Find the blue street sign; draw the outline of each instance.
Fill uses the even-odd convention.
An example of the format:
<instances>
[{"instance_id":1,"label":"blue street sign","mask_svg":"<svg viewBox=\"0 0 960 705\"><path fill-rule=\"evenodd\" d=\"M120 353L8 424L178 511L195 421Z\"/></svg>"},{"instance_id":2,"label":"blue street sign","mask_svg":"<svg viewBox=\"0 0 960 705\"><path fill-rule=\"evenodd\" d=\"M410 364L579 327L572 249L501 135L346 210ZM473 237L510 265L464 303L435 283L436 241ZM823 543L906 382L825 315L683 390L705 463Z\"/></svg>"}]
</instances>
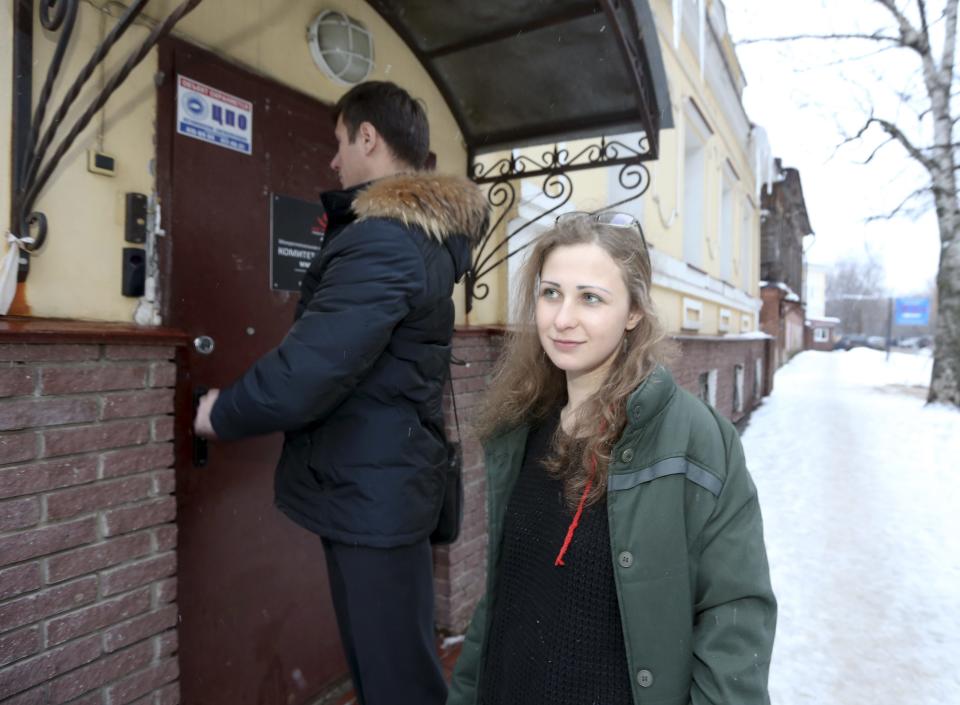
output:
<instances>
[{"instance_id":1,"label":"blue street sign","mask_svg":"<svg viewBox=\"0 0 960 705\"><path fill-rule=\"evenodd\" d=\"M915 297L895 298L895 324L905 326L924 326L929 324L930 302L930 298Z\"/></svg>"}]
</instances>

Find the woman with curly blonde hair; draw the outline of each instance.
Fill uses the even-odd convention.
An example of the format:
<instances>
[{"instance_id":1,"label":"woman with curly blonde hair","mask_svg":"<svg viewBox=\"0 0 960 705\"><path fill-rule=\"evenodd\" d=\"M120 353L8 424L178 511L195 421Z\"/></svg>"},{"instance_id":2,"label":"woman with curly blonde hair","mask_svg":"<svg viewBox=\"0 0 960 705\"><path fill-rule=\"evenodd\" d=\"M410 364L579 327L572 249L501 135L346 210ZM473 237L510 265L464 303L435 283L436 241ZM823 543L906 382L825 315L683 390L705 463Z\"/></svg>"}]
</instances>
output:
<instances>
[{"instance_id":1,"label":"woman with curly blonde hair","mask_svg":"<svg viewBox=\"0 0 960 705\"><path fill-rule=\"evenodd\" d=\"M729 422L676 384L662 363L666 346L651 298L652 266L639 224L628 214L567 214L537 240L520 274L516 326L509 336L477 425L486 453L489 536L487 591L475 613L452 682L448 705L629 704L687 705L768 703L767 676L776 619L755 488L746 469L739 438Z\"/></svg>"}]
</instances>

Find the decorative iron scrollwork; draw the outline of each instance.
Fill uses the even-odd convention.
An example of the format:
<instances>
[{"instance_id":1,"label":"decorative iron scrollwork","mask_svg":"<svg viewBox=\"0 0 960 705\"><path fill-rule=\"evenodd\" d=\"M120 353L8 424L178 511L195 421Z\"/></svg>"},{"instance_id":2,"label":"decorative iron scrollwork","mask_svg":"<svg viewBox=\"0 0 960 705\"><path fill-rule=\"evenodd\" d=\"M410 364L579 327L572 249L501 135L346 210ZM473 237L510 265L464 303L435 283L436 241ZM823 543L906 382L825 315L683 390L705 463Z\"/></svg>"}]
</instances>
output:
<instances>
[{"instance_id":1,"label":"decorative iron scrollwork","mask_svg":"<svg viewBox=\"0 0 960 705\"><path fill-rule=\"evenodd\" d=\"M470 176L477 184L487 183L509 179L526 178L629 163L634 164L654 158L648 137L642 133L635 147L616 139L609 140L603 136L599 143L588 145L572 156L570 150L556 145L541 154L539 160L524 153L512 154L486 166L474 158Z\"/></svg>"},{"instance_id":2,"label":"decorative iron scrollwork","mask_svg":"<svg viewBox=\"0 0 960 705\"><path fill-rule=\"evenodd\" d=\"M48 231L46 215L33 210L36 200L63 157L85 127L132 71L158 42L169 33L181 18L193 10L203 0L185 0L173 10L163 23L155 25L149 35L107 82L49 156L48 152L69 109L77 99L83 87L110 50L139 16L148 0L137 0L131 4L80 71L41 135L52 92L61 68L62 60L73 34L79 0L42 0L39 9L41 25L50 32L61 32L36 108L30 121L25 147L15 151L22 153L13 196L14 208L12 230L21 240L21 249L33 254L43 246ZM28 70L17 77L18 82L32 82L32 74ZM17 134L14 139L24 139L24 134Z\"/></svg>"},{"instance_id":3,"label":"decorative iron scrollwork","mask_svg":"<svg viewBox=\"0 0 960 705\"><path fill-rule=\"evenodd\" d=\"M628 196L604 208L613 208L640 198L650 186L650 174L644 162L655 157L646 136L641 134L635 147L620 140L601 138L599 143L590 144L574 154L569 150L556 145L540 153L539 160L524 153L515 153L486 165L473 158L470 170L472 179L479 184L488 184L487 200L495 216L490 227L474 253L473 264L465 279L467 313L471 312L474 300L483 300L489 295L490 286L480 280L499 266L531 245L529 241L511 250L510 245L515 236L537 223L548 223L573 197L574 185L569 173L582 170L620 167L618 181L622 190L628 192ZM544 176L537 201L549 206L510 232L496 244L491 246L494 235L517 204L517 183L523 179L534 179Z\"/></svg>"}]
</instances>

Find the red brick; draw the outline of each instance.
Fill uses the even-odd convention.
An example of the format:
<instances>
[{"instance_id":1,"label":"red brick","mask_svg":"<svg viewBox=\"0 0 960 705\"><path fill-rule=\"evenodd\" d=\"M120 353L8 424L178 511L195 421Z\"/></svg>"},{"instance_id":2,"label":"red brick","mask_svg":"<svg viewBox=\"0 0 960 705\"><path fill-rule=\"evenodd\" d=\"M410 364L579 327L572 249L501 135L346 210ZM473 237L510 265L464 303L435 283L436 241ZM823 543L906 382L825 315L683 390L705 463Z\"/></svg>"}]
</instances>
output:
<instances>
[{"instance_id":1,"label":"red brick","mask_svg":"<svg viewBox=\"0 0 960 705\"><path fill-rule=\"evenodd\" d=\"M0 565L7 565L23 561L34 557L46 555L92 542L97 539L96 520L92 518L22 532L6 536L0 539Z\"/></svg>"},{"instance_id":2,"label":"red brick","mask_svg":"<svg viewBox=\"0 0 960 705\"><path fill-rule=\"evenodd\" d=\"M170 658L144 671L135 673L109 688L107 692L111 705L125 705L150 692L176 679L180 675L176 658Z\"/></svg>"},{"instance_id":3,"label":"red brick","mask_svg":"<svg viewBox=\"0 0 960 705\"><path fill-rule=\"evenodd\" d=\"M49 583L54 583L86 573L91 573L148 554L151 549L149 533L139 533L110 540L50 558L47 563L48 573L47 579Z\"/></svg>"},{"instance_id":4,"label":"red brick","mask_svg":"<svg viewBox=\"0 0 960 705\"><path fill-rule=\"evenodd\" d=\"M106 536L113 536L173 521L176 515L176 502L174 497L168 496L157 500L141 503L134 506L110 510L104 514L103 522Z\"/></svg>"},{"instance_id":5,"label":"red brick","mask_svg":"<svg viewBox=\"0 0 960 705\"><path fill-rule=\"evenodd\" d=\"M102 416L104 420L145 416L174 413L174 391L170 389L156 389L125 393L105 395Z\"/></svg>"},{"instance_id":6,"label":"red brick","mask_svg":"<svg viewBox=\"0 0 960 705\"><path fill-rule=\"evenodd\" d=\"M101 592L105 596L113 595L160 580L176 572L176 553L170 552L161 555L127 565L102 573L100 577ZM158 595L162 598L163 586L167 581L159 582L157 589ZM169 600L158 599L158 603L162 603L175 600L175 588L172 596Z\"/></svg>"},{"instance_id":7,"label":"red brick","mask_svg":"<svg viewBox=\"0 0 960 705\"><path fill-rule=\"evenodd\" d=\"M97 460L94 456L74 459L43 462L0 469L0 498L39 493L49 490L92 482L97 477Z\"/></svg>"},{"instance_id":8,"label":"red brick","mask_svg":"<svg viewBox=\"0 0 960 705\"><path fill-rule=\"evenodd\" d=\"M0 682L0 701L7 697L21 692L59 675L95 660L100 654L100 635L95 635L90 637L72 642L56 649L50 650L30 659L22 661L4 670Z\"/></svg>"},{"instance_id":9,"label":"red brick","mask_svg":"<svg viewBox=\"0 0 960 705\"><path fill-rule=\"evenodd\" d=\"M174 682L164 687L158 691L156 696L157 700L156 705L179 705L180 701L180 691L178 682Z\"/></svg>"},{"instance_id":10,"label":"red brick","mask_svg":"<svg viewBox=\"0 0 960 705\"><path fill-rule=\"evenodd\" d=\"M143 644L103 657L84 667L50 682L50 705L56 705L66 702L83 694L136 672L148 665L153 657L152 644ZM102 697L102 692L97 694Z\"/></svg>"},{"instance_id":11,"label":"red brick","mask_svg":"<svg viewBox=\"0 0 960 705\"><path fill-rule=\"evenodd\" d=\"M47 685L44 684L34 689L24 692L12 698L3 701L3 705L49 705L48 690Z\"/></svg>"},{"instance_id":12,"label":"red brick","mask_svg":"<svg viewBox=\"0 0 960 705\"><path fill-rule=\"evenodd\" d=\"M176 383L177 369L176 364L172 362L159 362L151 365L151 371L149 381L149 387L174 387Z\"/></svg>"},{"instance_id":13,"label":"red brick","mask_svg":"<svg viewBox=\"0 0 960 705\"><path fill-rule=\"evenodd\" d=\"M174 438L174 418L171 416L164 416L166 417L157 418L152 421L153 427L153 432L152 436L154 441L158 442L169 441Z\"/></svg>"},{"instance_id":14,"label":"red brick","mask_svg":"<svg viewBox=\"0 0 960 705\"><path fill-rule=\"evenodd\" d=\"M175 627L177 620L178 609L176 605L170 605L157 611L142 615L110 629L104 633L104 650L109 653L143 640Z\"/></svg>"},{"instance_id":15,"label":"red brick","mask_svg":"<svg viewBox=\"0 0 960 705\"><path fill-rule=\"evenodd\" d=\"M19 365L17 366L0 368L0 398L35 394L37 375L34 367Z\"/></svg>"},{"instance_id":16,"label":"red brick","mask_svg":"<svg viewBox=\"0 0 960 705\"><path fill-rule=\"evenodd\" d=\"M63 362L68 361L74 361L95 360L99 358L100 352L98 345L46 345L24 344L0 344L0 361L26 362L51 361Z\"/></svg>"},{"instance_id":17,"label":"red brick","mask_svg":"<svg viewBox=\"0 0 960 705\"><path fill-rule=\"evenodd\" d=\"M15 661L35 655L43 648L39 626L31 627L0 636L0 667L5 666Z\"/></svg>"},{"instance_id":18,"label":"red brick","mask_svg":"<svg viewBox=\"0 0 960 705\"><path fill-rule=\"evenodd\" d=\"M148 610L150 606L150 591L145 589L116 599L100 602L49 621L47 625L47 645L55 645L102 628L120 623ZM114 648L107 651L118 650Z\"/></svg>"},{"instance_id":19,"label":"red brick","mask_svg":"<svg viewBox=\"0 0 960 705\"><path fill-rule=\"evenodd\" d=\"M0 503L0 532L17 530L36 525L40 519L40 505L37 497L26 497Z\"/></svg>"},{"instance_id":20,"label":"red brick","mask_svg":"<svg viewBox=\"0 0 960 705\"><path fill-rule=\"evenodd\" d=\"M53 615L91 603L97 599L97 581L95 577L90 576L70 583L51 588L19 598L0 606L0 623L6 628L14 628L32 623Z\"/></svg>"},{"instance_id":21,"label":"red brick","mask_svg":"<svg viewBox=\"0 0 960 705\"><path fill-rule=\"evenodd\" d=\"M0 465L31 460L38 456L38 434L31 432L13 434L9 433L0 433Z\"/></svg>"},{"instance_id":22,"label":"red brick","mask_svg":"<svg viewBox=\"0 0 960 705\"><path fill-rule=\"evenodd\" d=\"M173 444L167 443L150 445L140 448L132 448L103 454L102 473L103 478L109 478L173 466L174 453Z\"/></svg>"},{"instance_id":23,"label":"red brick","mask_svg":"<svg viewBox=\"0 0 960 705\"><path fill-rule=\"evenodd\" d=\"M172 494L175 490L176 485L175 478L175 472L173 468L157 471L153 473L154 485L153 490L155 495L163 495Z\"/></svg>"},{"instance_id":24,"label":"red brick","mask_svg":"<svg viewBox=\"0 0 960 705\"><path fill-rule=\"evenodd\" d=\"M453 356L458 360L470 363L481 361L486 362L497 360L497 353L487 345L474 345L472 346L455 346L453 349ZM473 365L471 363L467 369L472 369ZM454 365L455 367L461 365Z\"/></svg>"},{"instance_id":25,"label":"red brick","mask_svg":"<svg viewBox=\"0 0 960 705\"><path fill-rule=\"evenodd\" d=\"M176 525L164 525L154 530L156 546L155 550L159 552L174 549L177 544L177 529Z\"/></svg>"},{"instance_id":26,"label":"red brick","mask_svg":"<svg viewBox=\"0 0 960 705\"><path fill-rule=\"evenodd\" d=\"M41 367L40 393L44 395L70 394L127 389L136 389L145 387L148 367L144 365L109 365L100 364L94 365L59 367Z\"/></svg>"},{"instance_id":27,"label":"red brick","mask_svg":"<svg viewBox=\"0 0 960 705\"><path fill-rule=\"evenodd\" d=\"M461 404L460 395L470 392L485 391L489 385L486 377L474 377L472 378L463 378L454 380L453 385L457 395L457 402L458 408ZM449 390L445 388L445 393L449 395Z\"/></svg>"},{"instance_id":28,"label":"red brick","mask_svg":"<svg viewBox=\"0 0 960 705\"><path fill-rule=\"evenodd\" d=\"M175 653L178 651L178 634L176 630L172 630L161 635L157 640L157 657L162 659Z\"/></svg>"},{"instance_id":29,"label":"red brick","mask_svg":"<svg viewBox=\"0 0 960 705\"><path fill-rule=\"evenodd\" d=\"M38 590L41 586L41 573L39 561L28 564L20 565L0 571L0 602L32 590Z\"/></svg>"},{"instance_id":30,"label":"red brick","mask_svg":"<svg viewBox=\"0 0 960 705\"><path fill-rule=\"evenodd\" d=\"M125 421L111 422L73 429L53 430L44 432L44 456L47 457L145 444L149 439L149 422L145 421Z\"/></svg>"},{"instance_id":31,"label":"red brick","mask_svg":"<svg viewBox=\"0 0 960 705\"><path fill-rule=\"evenodd\" d=\"M84 423L96 420L99 411L97 400L92 398L65 398L63 399L30 399L0 402L0 430L6 431L48 426L54 426L72 423Z\"/></svg>"},{"instance_id":32,"label":"red brick","mask_svg":"<svg viewBox=\"0 0 960 705\"><path fill-rule=\"evenodd\" d=\"M107 345L105 349L105 358L111 360L173 360L175 353L175 348L171 346L120 345Z\"/></svg>"},{"instance_id":33,"label":"red brick","mask_svg":"<svg viewBox=\"0 0 960 705\"><path fill-rule=\"evenodd\" d=\"M151 478L145 474L112 481L98 482L91 485L59 491L46 496L47 521L60 520L146 498L150 495L152 488Z\"/></svg>"},{"instance_id":34,"label":"red brick","mask_svg":"<svg viewBox=\"0 0 960 705\"><path fill-rule=\"evenodd\" d=\"M464 378L483 377L491 372L494 363L487 361L471 362L469 367L457 365L452 366L451 370L451 374L454 380Z\"/></svg>"},{"instance_id":35,"label":"red brick","mask_svg":"<svg viewBox=\"0 0 960 705\"><path fill-rule=\"evenodd\" d=\"M156 595L157 603L161 604L175 601L177 596L177 582L176 578L172 578L159 582L156 587Z\"/></svg>"},{"instance_id":36,"label":"red brick","mask_svg":"<svg viewBox=\"0 0 960 705\"><path fill-rule=\"evenodd\" d=\"M104 700L105 696L103 690L99 690L94 692L89 693L81 698L70 701L69 705L104 705ZM58 701L52 699L56 696L51 694L49 703L55 703ZM61 678L67 679L71 677L71 673ZM53 692L51 688L51 693Z\"/></svg>"}]
</instances>

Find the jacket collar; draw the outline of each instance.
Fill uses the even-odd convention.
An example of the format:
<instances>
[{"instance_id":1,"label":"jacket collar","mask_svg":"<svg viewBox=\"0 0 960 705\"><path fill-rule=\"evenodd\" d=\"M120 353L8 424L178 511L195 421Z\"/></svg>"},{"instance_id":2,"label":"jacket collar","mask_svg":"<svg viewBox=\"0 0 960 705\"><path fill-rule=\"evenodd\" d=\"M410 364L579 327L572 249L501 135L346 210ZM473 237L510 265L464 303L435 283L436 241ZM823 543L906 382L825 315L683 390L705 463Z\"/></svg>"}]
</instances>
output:
<instances>
[{"instance_id":1,"label":"jacket collar","mask_svg":"<svg viewBox=\"0 0 960 705\"><path fill-rule=\"evenodd\" d=\"M359 192L368 184L363 184L349 189L328 191L320 194L320 199L323 205L327 218L327 233L335 233L355 220L356 216L351 207Z\"/></svg>"},{"instance_id":2,"label":"jacket collar","mask_svg":"<svg viewBox=\"0 0 960 705\"><path fill-rule=\"evenodd\" d=\"M628 425L633 426L643 426L664 409L673 397L676 391L676 384L671 374L662 365L658 365L654 370L638 387L628 398L627 405Z\"/></svg>"},{"instance_id":3,"label":"jacket collar","mask_svg":"<svg viewBox=\"0 0 960 705\"><path fill-rule=\"evenodd\" d=\"M431 237L441 242L454 235L466 236L471 245L476 245L485 233L489 215L489 207L483 194L477 185L465 177L428 172L398 174L371 182L356 194L352 207L359 220L370 218L384 218L398 220L408 227L418 227Z\"/></svg>"}]
</instances>

